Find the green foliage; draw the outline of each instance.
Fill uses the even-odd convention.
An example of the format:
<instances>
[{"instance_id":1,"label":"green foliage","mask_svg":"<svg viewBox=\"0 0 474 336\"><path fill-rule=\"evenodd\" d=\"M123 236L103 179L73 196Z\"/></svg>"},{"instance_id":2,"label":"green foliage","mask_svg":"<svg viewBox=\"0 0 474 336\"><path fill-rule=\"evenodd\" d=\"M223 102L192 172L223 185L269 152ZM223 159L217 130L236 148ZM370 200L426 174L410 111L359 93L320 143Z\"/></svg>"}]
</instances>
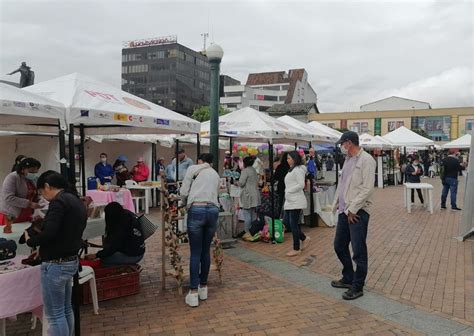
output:
<instances>
[{"instance_id":1,"label":"green foliage","mask_svg":"<svg viewBox=\"0 0 474 336\"><path fill-rule=\"evenodd\" d=\"M349 129L345 128L336 128L336 130L342 133L347 132L345 131L349 131Z\"/></svg>"},{"instance_id":2,"label":"green foliage","mask_svg":"<svg viewBox=\"0 0 474 336\"><path fill-rule=\"evenodd\" d=\"M200 122L208 121L210 118L210 110L209 106L201 106L201 107L193 111L192 118ZM219 115L221 116L226 114L230 112L229 110L225 109L221 106L219 108Z\"/></svg>"}]
</instances>

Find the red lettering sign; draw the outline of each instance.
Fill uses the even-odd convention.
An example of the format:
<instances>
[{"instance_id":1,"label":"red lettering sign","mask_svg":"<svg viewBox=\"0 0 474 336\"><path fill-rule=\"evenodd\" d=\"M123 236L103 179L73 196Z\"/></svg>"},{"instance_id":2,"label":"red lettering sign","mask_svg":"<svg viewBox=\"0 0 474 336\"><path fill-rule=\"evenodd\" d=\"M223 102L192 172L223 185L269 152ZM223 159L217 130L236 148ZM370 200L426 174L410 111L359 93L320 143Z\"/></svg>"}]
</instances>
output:
<instances>
[{"instance_id":1,"label":"red lettering sign","mask_svg":"<svg viewBox=\"0 0 474 336\"><path fill-rule=\"evenodd\" d=\"M102 98L106 100L114 100L118 102L120 102L116 97L115 99L114 95L110 94L93 91L86 90L84 91L93 97L98 97Z\"/></svg>"}]
</instances>

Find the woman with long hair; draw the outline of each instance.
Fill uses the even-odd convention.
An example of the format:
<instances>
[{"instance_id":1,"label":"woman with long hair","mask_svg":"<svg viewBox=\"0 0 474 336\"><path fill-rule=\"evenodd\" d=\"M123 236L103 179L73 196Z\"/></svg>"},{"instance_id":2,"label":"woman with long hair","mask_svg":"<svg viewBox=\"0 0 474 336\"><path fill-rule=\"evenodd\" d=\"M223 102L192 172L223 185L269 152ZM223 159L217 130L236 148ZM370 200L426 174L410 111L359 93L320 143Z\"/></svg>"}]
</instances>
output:
<instances>
[{"instance_id":1,"label":"woman with long hair","mask_svg":"<svg viewBox=\"0 0 474 336\"><path fill-rule=\"evenodd\" d=\"M40 176L37 182L38 190L45 199L50 202L49 207L43 222L42 232L30 237L26 230L24 234L27 245L33 248L39 246L39 255L41 259L41 284L44 310L49 326L48 336L69 336L74 334L74 317L71 302L73 276L77 273L79 264L78 253L82 244L82 235L86 225L87 219L86 209L76 192L62 175L54 171L47 171Z\"/></svg>"},{"instance_id":2,"label":"woman with long hair","mask_svg":"<svg viewBox=\"0 0 474 336\"><path fill-rule=\"evenodd\" d=\"M86 258L90 260L99 258L104 266L123 265L132 265L137 263L142 260L145 252L145 244L141 226L135 214L130 211L125 209L118 202L111 202L104 208L106 225L105 230L104 248L96 253L87 255Z\"/></svg>"},{"instance_id":3,"label":"woman with long hair","mask_svg":"<svg viewBox=\"0 0 474 336\"><path fill-rule=\"evenodd\" d=\"M285 215L288 220L292 233L293 239L293 249L285 255L290 257L299 255L302 247L303 249L310 239L300 230L299 224L302 211L307 207L307 201L304 192L305 184L306 168L300 155L297 151L292 151L288 153L287 162L290 167L289 171L284 180L285 184L285 204L284 202Z\"/></svg>"},{"instance_id":4,"label":"woman with long hair","mask_svg":"<svg viewBox=\"0 0 474 336\"><path fill-rule=\"evenodd\" d=\"M242 172L238 183L241 188L240 202L243 214L245 226L244 227L246 233L249 233L252 222L256 220L257 218L256 208L260 205L260 194L258 188L258 177L256 169L253 167L254 161L254 157L249 156L243 159L244 167Z\"/></svg>"}]
</instances>

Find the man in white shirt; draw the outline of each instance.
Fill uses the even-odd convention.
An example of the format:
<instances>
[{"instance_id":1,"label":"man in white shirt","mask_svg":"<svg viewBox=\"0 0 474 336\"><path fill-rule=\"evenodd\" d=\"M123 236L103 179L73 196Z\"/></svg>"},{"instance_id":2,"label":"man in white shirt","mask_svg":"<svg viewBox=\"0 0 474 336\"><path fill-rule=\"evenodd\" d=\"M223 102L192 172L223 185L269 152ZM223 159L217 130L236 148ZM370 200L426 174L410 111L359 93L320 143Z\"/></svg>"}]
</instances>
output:
<instances>
[{"instance_id":1,"label":"man in white shirt","mask_svg":"<svg viewBox=\"0 0 474 336\"><path fill-rule=\"evenodd\" d=\"M187 170L182 186L180 190L180 195L186 199L188 211L187 216L187 229L191 253L190 258L190 290L186 297L185 301L190 307L195 307L199 306L199 300L207 300L207 282L210 266L210 246L217 228L219 213L219 204L218 197L220 178L216 171L212 167L213 158L212 154L204 153L199 156L197 165L190 166Z\"/></svg>"}]
</instances>

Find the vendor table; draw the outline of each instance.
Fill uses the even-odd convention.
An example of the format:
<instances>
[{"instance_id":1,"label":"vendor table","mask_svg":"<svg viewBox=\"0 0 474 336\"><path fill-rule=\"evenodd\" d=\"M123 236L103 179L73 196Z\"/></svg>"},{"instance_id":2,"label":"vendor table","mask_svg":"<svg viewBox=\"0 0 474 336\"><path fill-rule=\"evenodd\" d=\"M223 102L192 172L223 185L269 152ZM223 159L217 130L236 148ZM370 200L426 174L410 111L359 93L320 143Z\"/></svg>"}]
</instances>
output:
<instances>
[{"instance_id":1,"label":"vendor table","mask_svg":"<svg viewBox=\"0 0 474 336\"><path fill-rule=\"evenodd\" d=\"M404 183L404 205L407 209L409 214L411 211L410 191L416 189L421 189L423 195L424 203L424 207L433 215L433 199L432 195L433 187L431 184L425 183Z\"/></svg>"},{"instance_id":2,"label":"vendor table","mask_svg":"<svg viewBox=\"0 0 474 336\"><path fill-rule=\"evenodd\" d=\"M18 243L21 236L25 230L27 228L32 224L28 222L22 223L16 223L12 225L12 234L7 234L3 233L3 230L0 230L0 238L4 238L14 240L17 244L17 254L30 255L31 249L25 244L20 244ZM86 228L83 233L83 239L86 240L94 238L103 236L105 232L105 218L97 218L95 219L88 219Z\"/></svg>"},{"instance_id":3,"label":"vendor table","mask_svg":"<svg viewBox=\"0 0 474 336\"><path fill-rule=\"evenodd\" d=\"M160 190L160 186L158 185L151 185L153 186L146 185L142 185L138 184L140 185L134 185L126 186L127 189L132 190L144 190L145 192L145 213L149 215L149 211L150 203L154 208L156 205L156 198L155 198L153 203L152 196L152 191L156 189L156 190Z\"/></svg>"},{"instance_id":4,"label":"vendor table","mask_svg":"<svg viewBox=\"0 0 474 336\"><path fill-rule=\"evenodd\" d=\"M42 317L42 295L40 283L40 266L32 266L7 273L0 274L0 335L5 335L5 319L9 317L13 317L21 313L32 312L38 317ZM10 260L17 265L21 265L21 260L28 256L18 255Z\"/></svg>"},{"instance_id":5,"label":"vendor table","mask_svg":"<svg viewBox=\"0 0 474 336\"><path fill-rule=\"evenodd\" d=\"M125 209L135 212L135 210L130 190L121 188L118 192L109 191L93 190L87 190L86 195L91 197L95 205L106 205L112 202L117 202L121 204Z\"/></svg>"},{"instance_id":6,"label":"vendor table","mask_svg":"<svg viewBox=\"0 0 474 336\"><path fill-rule=\"evenodd\" d=\"M336 190L336 185L331 185L333 186L328 186L323 190L313 193L314 207L314 212L318 214L321 218L328 226L332 226L334 224L331 218L332 216L332 207L335 196ZM303 214L307 217L310 213L309 204L309 200L308 199L308 207L303 210ZM309 197L309 193L305 193L307 200Z\"/></svg>"}]
</instances>

